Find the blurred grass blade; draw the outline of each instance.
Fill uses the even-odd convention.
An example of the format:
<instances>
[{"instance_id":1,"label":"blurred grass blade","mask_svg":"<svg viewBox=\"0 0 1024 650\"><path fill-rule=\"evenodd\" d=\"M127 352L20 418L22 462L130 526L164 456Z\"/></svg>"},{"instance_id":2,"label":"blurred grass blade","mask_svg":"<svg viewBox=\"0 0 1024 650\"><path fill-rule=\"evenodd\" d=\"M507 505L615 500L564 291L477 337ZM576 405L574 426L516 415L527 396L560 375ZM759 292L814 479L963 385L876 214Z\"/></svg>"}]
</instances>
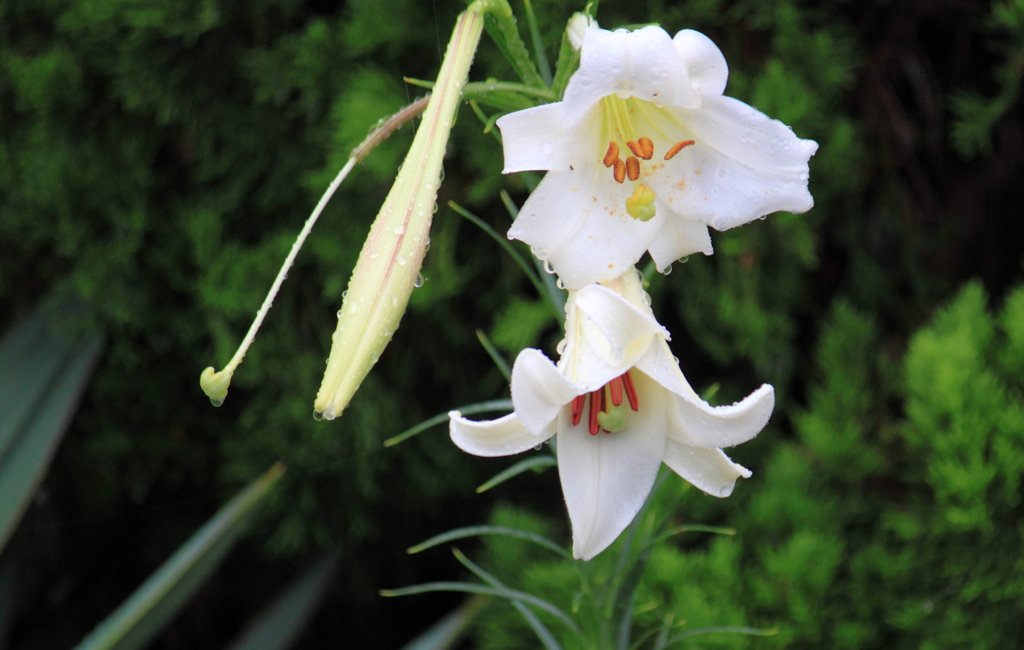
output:
<instances>
[{"instance_id":1,"label":"blurred grass blade","mask_svg":"<svg viewBox=\"0 0 1024 650\"><path fill-rule=\"evenodd\" d=\"M102 347L102 337L97 333L79 342L53 331L51 324L64 315L66 308L51 312L40 308L8 334L0 345L0 496L0 550L7 543L45 472L73 415Z\"/></svg>"},{"instance_id":2,"label":"blurred grass blade","mask_svg":"<svg viewBox=\"0 0 1024 650\"><path fill-rule=\"evenodd\" d=\"M285 470L283 464L278 462L225 505L113 613L76 647L77 650L132 650L146 646L152 639L202 585L242 534L252 515Z\"/></svg>"},{"instance_id":3,"label":"blurred grass blade","mask_svg":"<svg viewBox=\"0 0 1024 650\"><path fill-rule=\"evenodd\" d=\"M545 262L533 256L533 261L537 274L547 293L547 298L557 309L559 313L559 322L564 323L565 314L566 291L559 288L556 279ZM499 193L502 200L513 221L518 217L519 208L504 189ZM531 193L536 185L530 189Z\"/></svg>"},{"instance_id":4,"label":"blurred grass blade","mask_svg":"<svg viewBox=\"0 0 1024 650\"><path fill-rule=\"evenodd\" d=\"M291 646L303 629L308 620L316 610L334 574L338 561L337 554L330 553L324 555L300 576L292 582L284 592L240 633L227 650L285 650Z\"/></svg>"},{"instance_id":5,"label":"blurred grass blade","mask_svg":"<svg viewBox=\"0 0 1024 650\"><path fill-rule=\"evenodd\" d=\"M524 5L532 43L534 47L534 53L541 76L546 86L551 88L552 82L552 75L550 65L545 52L536 16L531 4L530 0L524 0Z\"/></svg>"},{"instance_id":6,"label":"blurred grass blade","mask_svg":"<svg viewBox=\"0 0 1024 650\"><path fill-rule=\"evenodd\" d=\"M448 412L444 412L426 420L395 436L384 441L384 446L389 447L395 445L437 425L447 422L449 418ZM486 412L501 411L513 411L513 406L511 400L492 400L465 406L454 408L464 415Z\"/></svg>"},{"instance_id":7,"label":"blurred grass blade","mask_svg":"<svg viewBox=\"0 0 1024 650\"><path fill-rule=\"evenodd\" d=\"M481 493L490 489L528 470L539 471L551 466L557 465L557 461L554 456L546 455L539 455L530 457L518 462L495 476L477 488L477 493Z\"/></svg>"},{"instance_id":8,"label":"blurred grass blade","mask_svg":"<svg viewBox=\"0 0 1024 650\"><path fill-rule=\"evenodd\" d=\"M401 650L447 650L453 647L459 640L471 621L479 612L488 600L485 596L477 595L465 601L462 605L445 616L432 626L403 646Z\"/></svg>"},{"instance_id":9,"label":"blurred grass blade","mask_svg":"<svg viewBox=\"0 0 1024 650\"><path fill-rule=\"evenodd\" d=\"M533 611L520 602L513 600L509 602L528 623L547 650L563 650L554 637ZM492 587L501 588L507 588L505 584L473 562L460 551L453 548L453 553L457 559L461 563L479 578Z\"/></svg>"},{"instance_id":10,"label":"blurred grass blade","mask_svg":"<svg viewBox=\"0 0 1024 650\"><path fill-rule=\"evenodd\" d=\"M557 553L570 561L573 557L563 548L551 541L539 535L522 530L496 526L474 526L455 529L435 536L415 546L409 548L407 552L411 554L418 553L449 541L483 535L504 535L531 541Z\"/></svg>"}]
</instances>

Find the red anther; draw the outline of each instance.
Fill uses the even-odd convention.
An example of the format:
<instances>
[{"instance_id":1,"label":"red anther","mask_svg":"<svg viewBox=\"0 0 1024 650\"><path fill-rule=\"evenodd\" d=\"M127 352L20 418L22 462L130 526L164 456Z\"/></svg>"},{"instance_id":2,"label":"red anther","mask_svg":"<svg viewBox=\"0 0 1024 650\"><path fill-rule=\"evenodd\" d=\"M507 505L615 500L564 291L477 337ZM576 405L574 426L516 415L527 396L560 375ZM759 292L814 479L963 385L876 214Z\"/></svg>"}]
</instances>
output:
<instances>
[{"instance_id":1,"label":"red anther","mask_svg":"<svg viewBox=\"0 0 1024 650\"><path fill-rule=\"evenodd\" d=\"M628 156L625 162L626 173L629 180L634 181L638 180L640 173L640 164L638 159L633 156Z\"/></svg>"},{"instance_id":2,"label":"red anther","mask_svg":"<svg viewBox=\"0 0 1024 650\"><path fill-rule=\"evenodd\" d=\"M606 153L603 159L603 163L605 167L610 167L614 165L616 160L618 160L619 152L619 146L613 141L610 143Z\"/></svg>"},{"instance_id":3,"label":"red anther","mask_svg":"<svg viewBox=\"0 0 1024 650\"><path fill-rule=\"evenodd\" d=\"M634 411L638 411L639 405L638 396L629 371L628 371L621 376L628 401L632 410Z\"/></svg>"},{"instance_id":4,"label":"red anther","mask_svg":"<svg viewBox=\"0 0 1024 650\"><path fill-rule=\"evenodd\" d=\"M599 432L600 426L597 417L598 414L601 410L599 391L594 391L590 393L590 403L588 423L588 431L591 436L595 435Z\"/></svg>"},{"instance_id":5,"label":"red anther","mask_svg":"<svg viewBox=\"0 0 1024 650\"><path fill-rule=\"evenodd\" d=\"M624 183L626 176L626 166L621 159L616 158L613 162L613 176L617 183Z\"/></svg>"},{"instance_id":6,"label":"red anther","mask_svg":"<svg viewBox=\"0 0 1024 650\"><path fill-rule=\"evenodd\" d=\"M623 389L623 381L620 375L608 383L611 403L615 406L618 406L622 404Z\"/></svg>"},{"instance_id":7,"label":"red anther","mask_svg":"<svg viewBox=\"0 0 1024 650\"><path fill-rule=\"evenodd\" d=\"M583 409L586 401L586 393L585 393L574 398L572 402L572 425L575 426L581 421Z\"/></svg>"},{"instance_id":8,"label":"red anther","mask_svg":"<svg viewBox=\"0 0 1024 650\"><path fill-rule=\"evenodd\" d=\"M664 157L665 160L669 160L679 153L682 149L688 146L695 144L695 140L686 140L677 143L671 147Z\"/></svg>"},{"instance_id":9,"label":"red anther","mask_svg":"<svg viewBox=\"0 0 1024 650\"><path fill-rule=\"evenodd\" d=\"M642 137L635 141L631 141L627 142L627 145L634 155L641 159L648 160L652 158L653 154L653 143L648 137Z\"/></svg>"}]
</instances>

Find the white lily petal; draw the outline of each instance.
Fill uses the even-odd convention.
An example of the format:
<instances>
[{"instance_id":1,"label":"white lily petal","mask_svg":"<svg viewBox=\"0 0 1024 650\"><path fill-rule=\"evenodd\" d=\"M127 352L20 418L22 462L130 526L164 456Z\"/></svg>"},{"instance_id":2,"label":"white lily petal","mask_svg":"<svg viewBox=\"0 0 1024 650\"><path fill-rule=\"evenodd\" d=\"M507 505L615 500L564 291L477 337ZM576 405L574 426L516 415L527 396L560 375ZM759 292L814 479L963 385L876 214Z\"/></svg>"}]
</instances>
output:
<instances>
[{"instance_id":1,"label":"white lily petal","mask_svg":"<svg viewBox=\"0 0 1024 650\"><path fill-rule=\"evenodd\" d=\"M676 34L673 40L673 44L683 61L689 74L691 84L696 91L704 95L721 95L726 87L728 76L728 66L724 56L721 51L710 38L699 32L692 30L682 30Z\"/></svg>"},{"instance_id":2,"label":"white lily petal","mask_svg":"<svg viewBox=\"0 0 1024 650\"><path fill-rule=\"evenodd\" d=\"M660 340L651 345L646 354L635 364L635 368L664 388L675 395L695 400L700 400L684 376L666 341Z\"/></svg>"},{"instance_id":3,"label":"white lily petal","mask_svg":"<svg viewBox=\"0 0 1024 650\"><path fill-rule=\"evenodd\" d=\"M548 432L558 416L560 410L583 391L577 389L541 351L534 349L524 349L517 357L512 370L511 391L514 408L524 426L536 436L551 436Z\"/></svg>"},{"instance_id":4,"label":"white lily petal","mask_svg":"<svg viewBox=\"0 0 1024 650\"><path fill-rule=\"evenodd\" d=\"M566 131L562 129L563 105L559 102L510 113L498 119L496 123L502 134L504 155L504 174L528 170L547 170L568 171L572 162L571 158L572 148L566 140Z\"/></svg>"},{"instance_id":5,"label":"white lily petal","mask_svg":"<svg viewBox=\"0 0 1024 650\"><path fill-rule=\"evenodd\" d=\"M530 432L517 417L515 413L491 421L473 421L465 418L457 411L453 411L449 413L450 419L450 437L459 448L471 454L486 457L493 457L517 454L537 446L551 437L555 432L554 421L547 436L539 437Z\"/></svg>"},{"instance_id":6,"label":"white lily petal","mask_svg":"<svg viewBox=\"0 0 1024 650\"><path fill-rule=\"evenodd\" d=\"M619 374L629 369L644 355L651 344L654 336L668 338L669 334L652 316L643 312L622 296L607 288L599 285L590 285L575 293L573 298L577 307L586 317L582 331L593 351L607 364L621 369Z\"/></svg>"},{"instance_id":7,"label":"white lily petal","mask_svg":"<svg viewBox=\"0 0 1024 650\"><path fill-rule=\"evenodd\" d=\"M629 524L642 506L654 483L666 445L664 401L666 394L644 378L638 377L637 391L641 394L641 406L638 412L627 411L626 427L618 433L589 435L585 417L578 426L572 427L570 409L565 409L559 418L557 444L560 478L573 530L573 557L589 560L608 547Z\"/></svg>"},{"instance_id":8,"label":"white lily petal","mask_svg":"<svg viewBox=\"0 0 1024 650\"><path fill-rule=\"evenodd\" d=\"M757 436L767 423L774 409L774 388L766 383L743 400L733 405L714 407L703 401L692 397L676 397L669 411L669 438L694 447L715 448L729 447L744 443Z\"/></svg>"},{"instance_id":9,"label":"white lily petal","mask_svg":"<svg viewBox=\"0 0 1024 650\"><path fill-rule=\"evenodd\" d=\"M563 127L572 128L596 102L603 97L614 93L620 79L628 75L630 71L628 64L629 50L628 33L623 31L613 32L596 28L586 29L584 38L579 69L572 75L563 96L564 112Z\"/></svg>"},{"instance_id":10,"label":"white lily petal","mask_svg":"<svg viewBox=\"0 0 1024 650\"><path fill-rule=\"evenodd\" d=\"M687 134L697 143L685 149L674 160L669 173L651 174L648 178L651 187L673 212L723 230L746 223L775 211L805 212L814 205L807 186L809 157L818 149L815 142L798 138L789 127L732 98L721 96L705 96L703 106L697 110L666 108L659 117L668 122L670 114L678 124L685 124Z\"/></svg>"},{"instance_id":11,"label":"white lily petal","mask_svg":"<svg viewBox=\"0 0 1024 650\"><path fill-rule=\"evenodd\" d=\"M573 172L549 172L523 206L508 234L509 238L521 240L533 247L540 259L547 259L568 289L578 289L595 282L610 280L629 270L641 256L662 226L662 215L657 215L645 223L626 214L625 201L633 190L626 184L607 183L608 170L591 165Z\"/></svg>"},{"instance_id":12,"label":"white lily petal","mask_svg":"<svg viewBox=\"0 0 1024 650\"><path fill-rule=\"evenodd\" d=\"M703 491L713 496L725 498L732 494L737 477L749 478L752 474L749 470L731 461L726 454L719 449L710 449L691 447L668 439L665 450L664 462L681 477Z\"/></svg>"},{"instance_id":13,"label":"white lily petal","mask_svg":"<svg viewBox=\"0 0 1024 650\"><path fill-rule=\"evenodd\" d=\"M661 230L649 245L649 251L658 269L663 271L677 260L692 254L701 253L705 255L713 255L713 246L707 226L702 222L684 218L671 212L665 203L659 199L654 202L658 211L663 210L667 213Z\"/></svg>"}]
</instances>

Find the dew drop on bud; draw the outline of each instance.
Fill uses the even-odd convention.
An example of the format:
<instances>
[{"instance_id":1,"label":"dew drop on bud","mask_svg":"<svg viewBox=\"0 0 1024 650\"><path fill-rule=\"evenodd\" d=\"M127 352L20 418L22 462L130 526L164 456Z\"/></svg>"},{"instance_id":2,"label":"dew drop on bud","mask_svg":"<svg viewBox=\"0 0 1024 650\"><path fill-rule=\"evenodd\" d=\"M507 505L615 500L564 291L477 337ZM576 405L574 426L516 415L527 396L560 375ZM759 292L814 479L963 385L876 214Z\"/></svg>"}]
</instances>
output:
<instances>
[{"instance_id":1,"label":"dew drop on bud","mask_svg":"<svg viewBox=\"0 0 1024 650\"><path fill-rule=\"evenodd\" d=\"M418 288L422 286L425 280L422 274L417 274L414 279L413 283L414 287Z\"/></svg>"},{"instance_id":2,"label":"dew drop on bud","mask_svg":"<svg viewBox=\"0 0 1024 650\"><path fill-rule=\"evenodd\" d=\"M314 410L313 412L313 416L314 420L319 421L323 420L323 412L319 410Z\"/></svg>"},{"instance_id":3,"label":"dew drop on bud","mask_svg":"<svg viewBox=\"0 0 1024 650\"><path fill-rule=\"evenodd\" d=\"M210 402L214 407L218 407L222 406L224 402L224 398L220 397L211 397Z\"/></svg>"},{"instance_id":4,"label":"dew drop on bud","mask_svg":"<svg viewBox=\"0 0 1024 650\"><path fill-rule=\"evenodd\" d=\"M342 310L339 309L336 314L337 318L341 318L343 314Z\"/></svg>"}]
</instances>

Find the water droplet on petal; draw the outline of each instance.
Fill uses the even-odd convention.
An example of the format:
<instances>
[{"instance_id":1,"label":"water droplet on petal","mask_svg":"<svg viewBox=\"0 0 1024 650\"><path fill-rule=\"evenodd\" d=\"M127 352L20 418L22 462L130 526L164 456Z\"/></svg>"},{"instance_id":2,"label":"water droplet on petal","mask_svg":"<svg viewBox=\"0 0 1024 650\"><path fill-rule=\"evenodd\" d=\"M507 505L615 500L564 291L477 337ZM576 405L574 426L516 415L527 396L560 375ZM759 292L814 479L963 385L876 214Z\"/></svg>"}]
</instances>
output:
<instances>
[{"instance_id":1,"label":"water droplet on petal","mask_svg":"<svg viewBox=\"0 0 1024 650\"><path fill-rule=\"evenodd\" d=\"M671 263L668 265L658 270L664 275L668 275L671 274L673 268Z\"/></svg>"},{"instance_id":2,"label":"water droplet on petal","mask_svg":"<svg viewBox=\"0 0 1024 650\"><path fill-rule=\"evenodd\" d=\"M543 268L546 273L550 274L554 274L555 272L552 267L549 261L545 259L543 261Z\"/></svg>"}]
</instances>

